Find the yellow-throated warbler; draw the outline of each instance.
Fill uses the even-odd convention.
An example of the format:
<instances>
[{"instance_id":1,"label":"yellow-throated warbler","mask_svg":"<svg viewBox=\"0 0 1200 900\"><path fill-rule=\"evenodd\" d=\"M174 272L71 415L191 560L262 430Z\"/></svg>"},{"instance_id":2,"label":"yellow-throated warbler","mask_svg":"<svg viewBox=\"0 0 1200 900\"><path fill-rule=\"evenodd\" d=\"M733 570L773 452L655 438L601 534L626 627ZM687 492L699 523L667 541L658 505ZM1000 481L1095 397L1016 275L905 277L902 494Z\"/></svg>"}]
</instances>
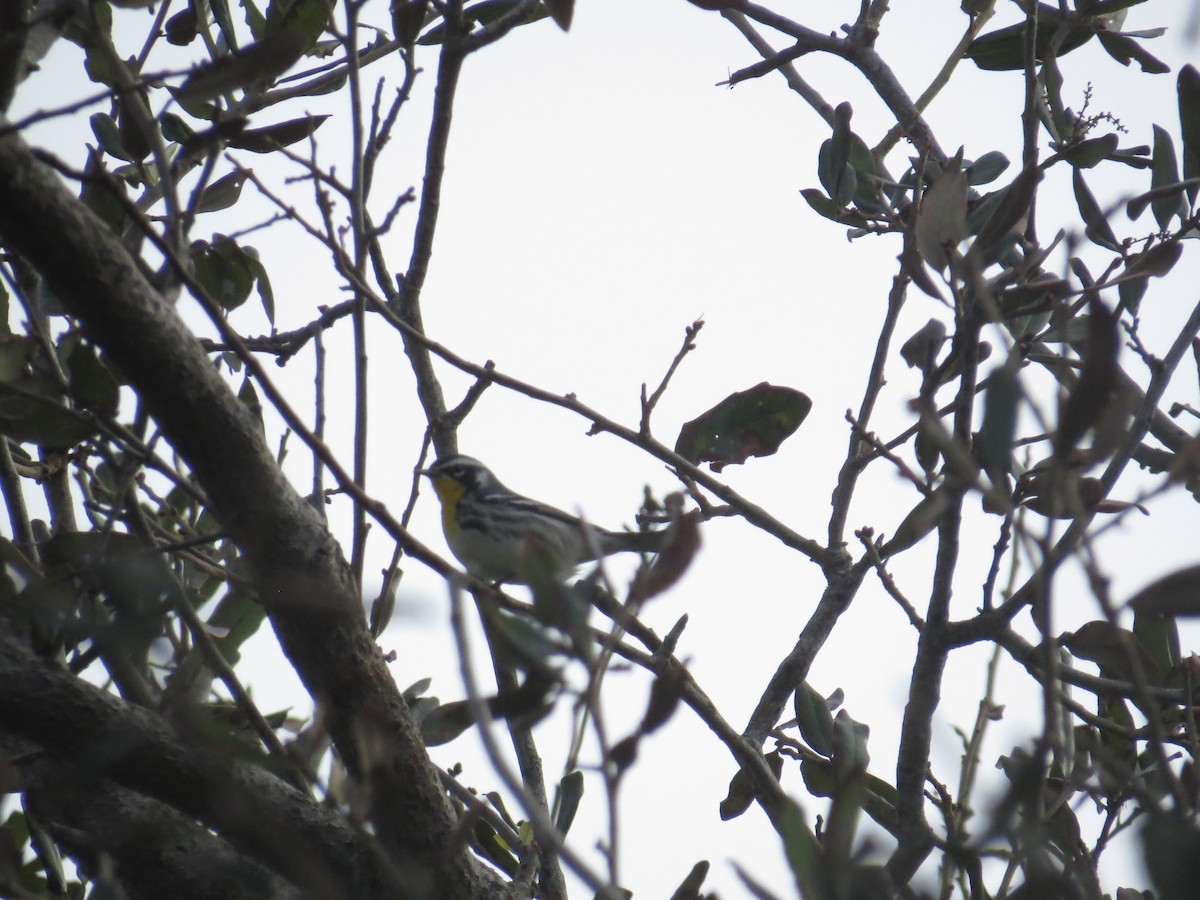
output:
<instances>
[{"instance_id":1,"label":"yellow-throated warbler","mask_svg":"<svg viewBox=\"0 0 1200 900\"><path fill-rule=\"evenodd\" d=\"M466 570L477 577L499 583L527 583L540 578L566 579L582 563L621 551L656 552L662 547L665 531L616 533L585 523L582 519L516 493L504 486L482 463L468 456L454 455L441 459L420 474L430 477L441 503L443 528L450 549Z\"/></svg>"}]
</instances>

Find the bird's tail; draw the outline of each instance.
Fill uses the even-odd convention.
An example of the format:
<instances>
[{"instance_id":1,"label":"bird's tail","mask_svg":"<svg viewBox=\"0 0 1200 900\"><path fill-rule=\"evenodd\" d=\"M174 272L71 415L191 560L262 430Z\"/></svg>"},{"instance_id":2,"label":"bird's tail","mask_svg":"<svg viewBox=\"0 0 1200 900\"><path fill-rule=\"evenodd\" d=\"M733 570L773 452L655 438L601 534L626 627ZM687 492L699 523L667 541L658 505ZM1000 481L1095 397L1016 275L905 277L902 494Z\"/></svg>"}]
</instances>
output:
<instances>
[{"instance_id":1,"label":"bird's tail","mask_svg":"<svg viewBox=\"0 0 1200 900\"><path fill-rule=\"evenodd\" d=\"M657 531L619 532L605 532L602 541L602 548L606 555L617 552L628 551L643 553L659 553L665 545L666 529Z\"/></svg>"}]
</instances>

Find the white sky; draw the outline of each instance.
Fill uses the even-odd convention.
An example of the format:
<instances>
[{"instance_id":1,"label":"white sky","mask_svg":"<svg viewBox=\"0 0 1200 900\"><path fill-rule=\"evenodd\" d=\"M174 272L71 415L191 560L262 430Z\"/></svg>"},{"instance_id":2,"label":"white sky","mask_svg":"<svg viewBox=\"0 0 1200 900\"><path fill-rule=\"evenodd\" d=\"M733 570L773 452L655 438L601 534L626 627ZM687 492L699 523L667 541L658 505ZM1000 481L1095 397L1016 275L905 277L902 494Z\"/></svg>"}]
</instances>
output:
<instances>
[{"instance_id":1,"label":"white sky","mask_svg":"<svg viewBox=\"0 0 1200 900\"><path fill-rule=\"evenodd\" d=\"M437 247L423 298L428 334L464 356L580 400L625 423L637 422L639 385L656 384L694 318L707 324L656 413L656 435L672 444L680 426L731 392L765 381L802 389L815 401L810 417L776 456L725 470L727 482L805 535L824 538L833 482L847 445L846 408L857 408L900 246L894 237L847 243L844 229L813 214L797 191L816 186L816 154L829 129L775 76L724 89L713 85L758 58L727 22L679 0L581 0L570 35L545 22L527 27L468 61L457 105ZM816 567L740 522L719 519L704 526L705 548L686 580L644 614L661 634L685 611L691 619L677 652L738 729L816 603L824 584ZM714 863L706 887L730 898L745 894L730 859L785 896L791 883L777 840L758 808L729 824L716 811L734 769L729 755L685 709L648 742L623 786L622 879L640 897L668 896L698 858ZM661 466L610 436L585 437L586 421L492 387L460 431L462 450L485 459L510 486L611 527L631 520L645 482L662 494L675 486ZM915 638L899 610L870 578L809 675L823 694L843 687L849 713L871 726L872 772L890 781ZM423 427L399 339L379 323L372 323L371 492L402 510ZM968 63L927 116L945 149L964 145L969 159L995 148L1018 160L1022 82L1017 73L981 73ZM443 700L462 697L442 584L414 563L400 586L398 613L381 646L400 655L392 669L400 688L430 674ZM1073 107L1085 80L1095 84L1094 108L1110 110L1130 128L1121 145L1150 143L1152 121L1178 135L1173 74L1152 77L1122 68L1093 43L1062 60ZM1130 520L1102 546L1116 599L1196 557L1197 506L1178 497ZM896 2L877 46L914 97L941 64L966 23L955 4ZM282 228L253 237L274 282L280 330L309 321L316 306L341 300L326 254L296 231ZM951 658L935 733L935 768L955 787L960 746L951 727L970 728L983 680L982 653L969 651ZM377 189L377 214L409 186L418 188L435 54L427 50L420 63L429 70L401 121ZM872 145L892 122L850 67L812 55L799 69L831 102L852 101L855 129ZM1160 353L1195 301L1196 263L1187 253L1167 291L1153 284L1146 300L1143 338ZM915 501L889 468L877 465L863 481L849 524L890 533ZM984 768L1041 727L1028 678L1014 678L1001 698L1010 708L984 752ZM327 110L343 114L317 132L323 161L347 169L346 95L304 100L260 115L254 125ZM954 615L965 618L976 607L997 521L974 516L956 588ZM1125 29L1172 25L1169 35L1144 45L1177 68L1196 53L1179 35L1193 2L1133 7ZM19 98L27 109L77 97L84 89L75 48L62 48ZM307 703L264 632L249 680L266 709ZM905 426L918 379L895 359L873 427L886 438ZM648 682L643 673L611 674L610 731L620 737L640 718ZM858 2L772 4L810 27L833 31L856 14ZM1149 187L1149 174L1107 163L1087 174L1102 202ZM465 781L485 791L498 788L471 736L433 752L439 763L465 762ZM933 539L895 561L892 571L919 608L924 604ZM349 459L352 406L348 379L331 385L330 442ZM1041 234L1053 234L1055 203L1074 222L1068 172L1056 173L1043 188ZM603 798L595 780L571 836L583 851L603 832ZM195 236L244 228L266 208L246 196L233 211L204 217ZM549 778L557 775L568 738L566 716L554 716L538 728ZM913 291L896 335L902 340L943 309ZM1085 593L1060 592L1060 631L1097 616ZM276 374L298 401L311 392L310 351ZM433 499L425 495L412 528L422 540L443 548ZM407 266L410 218L402 217L388 244L393 270ZM1141 882L1124 856L1113 855L1105 889ZM299 489L308 490L307 457L293 439L288 466ZM1185 363L1172 391L1175 398L1196 404L1195 374ZM233 321L249 334L265 331L251 300ZM392 547L375 533L368 572L385 567ZM264 157L239 157L278 183L287 175ZM470 381L443 366L450 404ZM332 527L349 544L344 502L331 509ZM350 366L343 341L331 337L331 365ZM366 74L398 79L399 63L391 59ZM1142 234L1149 216L1137 224L1117 220L1118 234ZM57 125L33 132L45 141L64 131ZM800 797L803 788L793 771L784 785ZM386 5L376 2L367 13L386 18ZM810 817L826 806L809 798Z\"/></svg>"}]
</instances>

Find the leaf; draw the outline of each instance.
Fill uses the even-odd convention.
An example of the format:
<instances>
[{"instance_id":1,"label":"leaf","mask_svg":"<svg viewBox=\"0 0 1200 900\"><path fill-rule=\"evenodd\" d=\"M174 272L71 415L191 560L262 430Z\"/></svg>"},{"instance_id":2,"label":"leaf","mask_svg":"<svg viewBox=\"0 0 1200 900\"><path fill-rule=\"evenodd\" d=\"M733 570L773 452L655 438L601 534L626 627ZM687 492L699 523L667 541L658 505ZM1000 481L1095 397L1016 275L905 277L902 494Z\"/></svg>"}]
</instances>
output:
<instances>
[{"instance_id":1,"label":"leaf","mask_svg":"<svg viewBox=\"0 0 1200 900\"><path fill-rule=\"evenodd\" d=\"M1085 224L1085 235L1096 244L1117 252L1121 249L1116 237L1101 208L1083 178L1079 169L1075 167L1072 171L1072 179L1077 205Z\"/></svg>"},{"instance_id":2,"label":"leaf","mask_svg":"<svg viewBox=\"0 0 1200 900\"><path fill-rule=\"evenodd\" d=\"M196 67L175 93L180 102L195 103L208 100L233 90L264 87L289 68L312 46L323 29L328 15L320 0L297 0L282 17L267 16L269 36L238 51Z\"/></svg>"},{"instance_id":3,"label":"leaf","mask_svg":"<svg viewBox=\"0 0 1200 900\"><path fill-rule=\"evenodd\" d=\"M928 264L939 271L944 270L950 263L952 250L967 237L966 216L969 185L967 175L956 165L947 168L924 194L915 222L915 235L918 251Z\"/></svg>"},{"instance_id":4,"label":"leaf","mask_svg":"<svg viewBox=\"0 0 1200 900\"><path fill-rule=\"evenodd\" d=\"M266 35L267 31L266 19L252 0L238 0L243 9L244 20L251 33L252 37L256 41L262 40Z\"/></svg>"},{"instance_id":5,"label":"leaf","mask_svg":"<svg viewBox=\"0 0 1200 900\"><path fill-rule=\"evenodd\" d=\"M0 431L17 442L30 442L47 449L67 449L96 434L99 429L91 420L52 399L33 394L19 394L7 385L0 385Z\"/></svg>"},{"instance_id":6,"label":"leaf","mask_svg":"<svg viewBox=\"0 0 1200 900\"><path fill-rule=\"evenodd\" d=\"M1120 137L1115 133L1109 133L1096 138L1085 140L1070 146L1060 151L1060 156L1072 166L1078 168L1091 168L1103 161L1110 158L1117 149Z\"/></svg>"},{"instance_id":7,"label":"leaf","mask_svg":"<svg viewBox=\"0 0 1200 900\"><path fill-rule=\"evenodd\" d=\"M1186 65L1181 69L1177 78L1178 103L1182 138L1183 174L1184 180L1200 177L1200 73L1193 65ZM1195 204L1198 188L1194 185L1188 188L1189 201Z\"/></svg>"},{"instance_id":8,"label":"leaf","mask_svg":"<svg viewBox=\"0 0 1200 900\"><path fill-rule=\"evenodd\" d=\"M949 506L949 497L944 484L919 501L897 527L892 537L880 548L880 554L885 558L913 546L933 531L937 527L942 515Z\"/></svg>"},{"instance_id":9,"label":"leaf","mask_svg":"<svg viewBox=\"0 0 1200 900\"><path fill-rule=\"evenodd\" d=\"M822 143L818 158L818 177L828 196L837 207L846 207L851 203L857 190L857 176L849 158L852 133L849 126L853 111L850 104L843 102L836 109L832 137Z\"/></svg>"},{"instance_id":10,"label":"leaf","mask_svg":"<svg viewBox=\"0 0 1200 900\"><path fill-rule=\"evenodd\" d=\"M1118 315L1107 308L1094 294L1089 301L1088 338L1083 357L1079 378L1060 407L1057 427L1053 439L1054 457L1064 461L1092 425L1096 423L1108 404L1117 380L1117 359L1119 350Z\"/></svg>"},{"instance_id":11,"label":"leaf","mask_svg":"<svg viewBox=\"0 0 1200 900\"><path fill-rule=\"evenodd\" d=\"M465 701L452 701L440 705L423 716L420 721L421 736L427 746L439 746L449 743L458 737L474 724L474 719L471 713L469 704Z\"/></svg>"},{"instance_id":12,"label":"leaf","mask_svg":"<svg viewBox=\"0 0 1200 900\"><path fill-rule=\"evenodd\" d=\"M569 30L574 10L574 0L542 0L542 4L555 22L564 32Z\"/></svg>"},{"instance_id":13,"label":"leaf","mask_svg":"<svg viewBox=\"0 0 1200 900\"><path fill-rule=\"evenodd\" d=\"M1078 630L1064 634L1059 641L1075 658L1095 662L1103 676L1123 681L1134 681L1132 659L1136 657L1143 672L1157 683L1162 673L1158 671L1155 662L1132 632L1103 620L1096 620L1084 624Z\"/></svg>"},{"instance_id":14,"label":"leaf","mask_svg":"<svg viewBox=\"0 0 1200 900\"><path fill-rule=\"evenodd\" d=\"M71 351L64 361L68 375L71 395L77 407L93 411L102 416L109 417L116 414L119 402L119 386L111 371L103 364L92 346L79 343Z\"/></svg>"},{"instance_id":15,"label":"leaf","mask_svg":"<svg viewBox=\"0 0 1200 900\"><path fill-rule=\"evenodd\" d=\"M186 121L173 113L162 113L160 121L161 132L164 140L181 144L187 141L197 133Z\"/></svg>"},{"instance_id":16,"label":"leaf","mask_svg":"<svg viewBox=\"0 0 1200 900\"><path fill-rule=\"evenodd\" d=\"M265 607L252 593L244 590L233 589L223 597L207 621L208 630L220 633L220 637L214 638L214 644L231 667L237 665L240 659L240 647L251 637L258 632L266 617Z\"/></svg>"},{"instance_id":17,"label":"leaf","mask_svg":"<svg viewBox=\"0 0 1200 900\"><path fill-rule=\"evenodd\" d=\"M904 342L899 351L901 357L910 368L917 368L924 374L929 374L934 371L940 351L946 340L946 328L944 323L937 319L931 318L928 322Z\"/></svg>"},{"instance_id":18,"label":"leaf","mask_svg":"<svg viewBox=\"0 0 1200 900\"><path fill-rule=\"evenodd\" d=\"M1018 366L1007 363L992 371L988 379L984 400L984 413L977 439L977 447L980 459L985 467L999 469L1006 473L1011 470L1011 457L1019 404L1022 396Z\"/></svg>"},{"instance_id":19,"label":"leaf","mask_svg":"<svg viewBox=\"0 0 1200 900\"><path fill-rule=\"evenodd\" d=\"M118 102L118 129L122 145L134 158L134 162L144 160L152 151L154 136L141 126L142 121L152 122L153 118L145 99L140 92L122 94ZM134 108L140 106L140 116Z\"/></svg>"},{"instance_id":20,"label":"leaf","mask_svg":"<svg viewBox=\"0 0 1200 900\"><path fill-rule=\"evenodd\" d=\"M563 776L559 783L558 810L555 821L555 826L560 834L566 835L569 830L577 812L584 792L584 780L582 771L575 769Z\"/></svg>"},{"instance_id":21,"label":"leaf","mask_svg":"<svg viewBox=\"0 0 1200 900\"><path fill-rule=\"evenodd\" d=\"M126 185L124 181L109 174L106 170L103 158L99 153L90 153L85 169L85 175L80 199L114 234L122 235L128 222L128 214L126 205L123 199L126 195ZM56 311L44 310L49 314L65 314L65 310ZM39 293L45 288L44 280L39 286Z\"/></svg>"},{"instance_id":22,"label":"leaf","mask_svg":"<svg viewBox=\"0 0 1200 900\"><path fill-rule=\"evenodd\" d=\"M830 758L834 748L834 720L826 699L807 682L803 682L794 694L794 702L797 721L801 735L809 746L820 755Z\"/></svg>"},{"instance_id":23,"label":"leaf","mask_svg":"<svg viewBox=\"0 0 1200 900\"><path fill-rule=\"evenodd\" d=\"M1133 632L1154 663L1158 673L1167 673L1180 664L1181 657L1179 632L1177 622L1173 616L1159 615L1147 612L1135 612L1133 624Z\"/></svg>"},{"instance_id":24,"label":"leaf","mask_svg":"<svg viewBox=\"0 0 1200 900\"><path fill-rule=\"evenodd\" d=\"M470 27L477 25L485 26L499 19L521 4L524 0L484 0L463 11L463 24ZM446 36L446 27L444 23L440 23L421 36L416 42L420 45L437 45L442 43ZM550 12L544 3L536 6L522 24L526 25L550 16Z\"/></svg>"},{"instance_id":25,"label":"leaf","mask_svg":"<svg viewBox=\"0 0 1200 900\"><path fill-rule=\"evenodd\" d=\"M722 820L727 821L743 814L751 805L755 797L752 778L745 769L739 768L731 780L726 798L720 802L719 813ZM764 759L777 779L782 772L783 760L781 754L776 750L764 755Z\"/></svg>"},{"instance_id":26,"label":"leaf","mask_svg":"<svg viewBox=\"0 0 1200 900\"><path fill-rule=\"evenodd\" d=\"M257 289L264 312L268 320L273 326L275 322L275 304L273 292L267 271L259 258L258 251L253 246L245 246L246 261L256 278Z\"/></svg>"},{"instance_id":27,"label":"leaf","mask_svg":"<svg viewBox=\"0 0 1200 900\"><path fill-rule=\"evenodd\" d=\"M840 206L826 196L823 192L816 189L804 189L799 192L813 210L823 217L847 226L855 228L865 227L870 224L870 220L857 211Z\"/></svg>"},{"instance_id":28,"label":"leaf","mask_svg":"<svg viewBox=\"0 0 1200 900\"><path fill-rule=\"evenodd\" d=\"M1143 72L1150 74L1162 74L1170 72L1170 66L1155 57L1126 35L1116 32L1101 30L1098 35L1101 44L1111 57L1127 67L1131 61L1137 61Z\"/></svg>"},{"instance_id":29,"label":"leaf","mask_svg":"<svg viewBox=\"0 0 1200 900\"><path fill-rule=\"evenodd\" d=\"M426 20L426 15L428 7L428 0L390 0L390 12L394 37L405 46L410 46L415 43Z\"/></svg>"},{"instance_id":30,"label":"leaf","mask_svg":"<svg viewBox=\"0 0 1200 900\"><path fill-rule=\"evenodd\" d=\"M719 805L719 816L724 822L739 817L748 810L754 799L754 790L750 776L744 770L739 768L730 781L726 796Z\"/></svg>"},{"instance_id":31,"label":"leaf","mask_svg":"<svg viewBox=\"0 0 1200 900\"><path fill-rule=\"evenodd\" d=\"M1183 616L1187 617L1200 616L1200 564L1181 569L1155 581L1141 590L1128 601L1128 606L1136 612L1164 616Z\"/></svg>"},{"instance_id":32,"label":"leaf","mask_svg":"<svg viewBox=\"0 0 1200 900\"><path fill-rule=\"evenodd\" d=\"M992 211L980 228L970 251L985 260L993 248L1026 219L1042 174L1036 164L1030 163L1016 176L1011 184L1004 190Z\"/></svg>"},{"instance_id":33,"label":"leaf","mask_svg":"<svg viewBox=\"0 0 1200 900\"><path fill-rule=\"evenodd\" d=\"M693 464L709 463L713 471L720 472L726 465L743 463L749 458L773 455L784 440L796 431L811 409L811 400L800 391L763 382L750 389L732 394L703 414L682 427L674 450Z\"/></svg>"},{"instance_id":34,"label":"leaf","mask_svg":"<svg viewBox=\"0 0 1200 900\"><path fill-rule=\"evenodd\" d=\"M228 141L229 147L256 153L268 153L309 138L330 116L326 115L315 115L291 120L260 128L246 130Z\"/></svg>"},{"instance_id":35,"label":"leaf","mask_svg":"<svg viewBox=\"0 0 1200 900\"><path fill-rule=\"evenodd\" d=\"M1152 126L1154 137L1151 176L1151 189L1155 190L1164 188L1179 181L1178 165L1171 137L1165 130L1156 124ZM1182 199L1177 193L1169 193L1151 200L1151 207L1156 221L1161 229L1166 229L1173 217L1187 214Z\"/></svg>"},{"instance_id":36,"label":"leaf","mask_svg":"<svg viewBox=\"0 0 1200 900\"><path fill-rule=\"evenodd\" d=\"M170 44L177 46L188 46L198 35L196 13L189 3L189 7L171 16L167 21L164 28L165 37Z\"/></svg>"},{"instance_id":37,"label":"leaf","mask_svg":"<svg viewBox=\"0 0 1200 900\"><path fill-rule=\"evenodd\" d=\"M123 161L130 162L136 161L134 155L124 147L117 123L112 117L104 113L94 113L89 118L89 123L101 149L107 154Z\"/></svg>"},{"instance_id":38,"label":"leaf","mask_svg":"<svg viewBox=\"0 0 1200 900\"><path fill-rule=\"evenodd\" d=\"M1188 900L1195 895L1195 886L1200 883L1200 830L1193 816L1174 811L1158 811L1154 805L1148 805L1148 817L1141 834L1145 864L1154 888L1156 900Z\"/></svg>"},{"instance_id":39,"label":"leaf","mask_svg":"<svg viewBox=\"0 0 1200 900\"><path fill-rule=\"evenodd\" d=\"M220 238L211 245L202 241L193 246L191 254L196 279L212 298L225 310L232 310L243 304L248 297L255 281L255 273L244 251L233 241L227 238Z\"/></svg>"},{"instance_id":40,"label":"leaf","mask_svg":"<svg viewBox=\"0 0 1200 900\"><path fill-rule=\"evenodd\" d=\"M783 841L786 859L791 870L800 895L808 900L820 900L835 896L829 888L821 847L812 831L804 820L804 815L798 804L789 798L785 802L776 826Z\"/></svg>"},{"instance_id":41,"label":"leaf","mask_svg":"<svg viewBox=\"0 0 1200 900\"><path fill-rule=\"evenodd\" d=\"M996 71L1024 69L1025 63L1025 23L1021 22L977 37L968 47L964 55L976 63L979 68ZM1035 54L1037 61L1042 61L1050 46L1061 18L1058 9L1045 3L1039 3ZM1072 24L1064 39L1057 49L1056 56L1061 57L1083 45L1096 34L1096 25L1089 20L1083 19Z\"/></svg>"},{"instance_id":42,"label":"leaf","mask_svg":"<svg viewBox=\"0 0 1200 900\"><path fill-rule=\"evenodd\" d=\"M222 210L233 206L239 198L244 183L248 176L247 172L239 170L225 175L205 188L196 206L196 213L200 214Z\"/></svg>"},{"instance_id":43,"label":"leaf","mask_svg":"<svg viewBox=\"0 0 1200 900\"><path fill-rule=\"evenodd\" d=\"M703 896L700 892L710 867L708 860L701 860L695 864L678 888L670 896L669 900L702 900Z\"/></svg>"},{"instance_id":44,"label":"leaf","mask_svg":"<svg viewBox=\"0 0 1200 900\"><path fill-rule=\"evenodd\" d=\"M236 52L238 48L237 36L227 0L208 0L209 6L213 14L214 20L218 26L228 48Z\"/></svg>"},{"instance_id":45,"label":"leaf","mask_svg":"<svg viewBox=\"0 0 1200 900\"><path fill-rule=\"evenodd\" d=\"M1009 159L999 151L988 151L965 168L971 186L976 186L990 183L1006 171L1010 165Z\"/></svg>"}]
</instances>

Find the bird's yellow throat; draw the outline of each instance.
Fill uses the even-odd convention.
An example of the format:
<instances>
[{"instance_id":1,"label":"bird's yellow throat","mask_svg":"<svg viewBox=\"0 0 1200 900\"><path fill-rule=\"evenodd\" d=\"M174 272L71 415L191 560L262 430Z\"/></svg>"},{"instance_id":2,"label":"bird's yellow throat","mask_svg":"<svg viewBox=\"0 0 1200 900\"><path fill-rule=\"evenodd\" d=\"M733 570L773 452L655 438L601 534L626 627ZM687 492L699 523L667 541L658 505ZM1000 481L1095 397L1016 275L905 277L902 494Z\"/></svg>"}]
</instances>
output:
<instances>
[{"instance_id":1,"label":"bird's yellow throat","mask_svg":"<svg viewBox=\"0 0 1200 900\"><path fill-rule=\"evenodd\" d=\"M448 532L457 532L458 529L455 510L458 502L465 492L464 485L452 478L444 476L440 476L433 479L433 484L442 507L443 527Z\"/></svg>"}]
</instances>

